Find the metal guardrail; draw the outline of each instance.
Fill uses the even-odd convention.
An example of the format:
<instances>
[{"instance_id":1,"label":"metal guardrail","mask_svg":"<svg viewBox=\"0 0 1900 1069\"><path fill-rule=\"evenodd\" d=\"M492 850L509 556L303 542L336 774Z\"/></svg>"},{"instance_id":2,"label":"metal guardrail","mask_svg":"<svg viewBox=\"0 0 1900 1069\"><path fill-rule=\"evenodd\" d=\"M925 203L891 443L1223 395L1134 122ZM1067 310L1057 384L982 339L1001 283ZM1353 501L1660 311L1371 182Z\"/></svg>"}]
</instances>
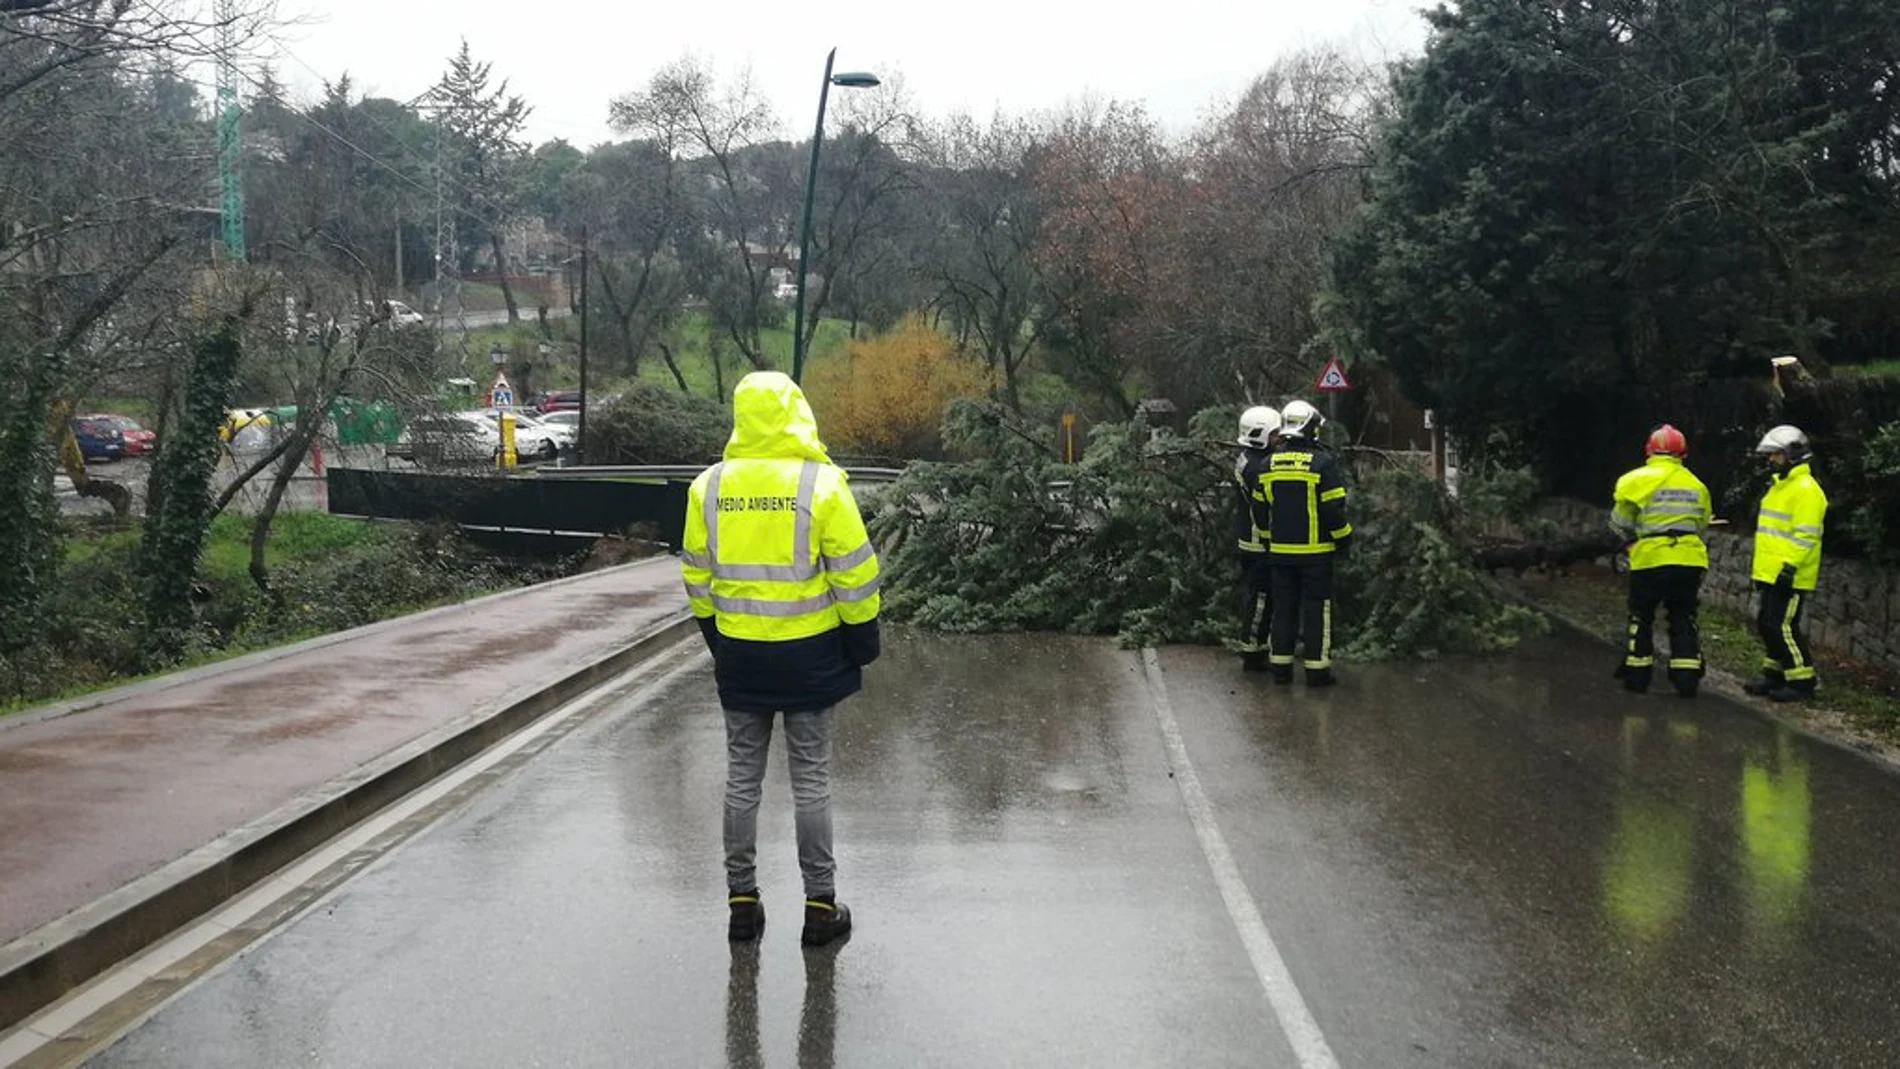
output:
<instances>
[{"instance_id":1,"label":"metal guardrail","mask_svg":"<svg viewBox=\"0 0 1900 1069\"><path fill-rule=\"evenodd\" d=\"M538 467L534 473L538 478L555 479L693 479L706 469L706 465L587 465L564 467ZM845 466L845 470L852 481L865 483L894 481L904 473L900 468Z\"/></svg>"}]
</instances>

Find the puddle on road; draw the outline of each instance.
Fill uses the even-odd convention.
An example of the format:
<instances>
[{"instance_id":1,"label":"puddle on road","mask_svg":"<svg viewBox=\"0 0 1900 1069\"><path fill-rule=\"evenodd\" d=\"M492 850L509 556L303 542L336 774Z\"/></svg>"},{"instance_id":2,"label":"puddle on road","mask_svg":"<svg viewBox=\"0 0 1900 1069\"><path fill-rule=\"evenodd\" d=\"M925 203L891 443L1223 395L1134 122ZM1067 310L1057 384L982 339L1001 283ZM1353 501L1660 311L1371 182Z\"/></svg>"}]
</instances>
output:
<instances>
[{"instance_id":1,"label":"puddle on road","mask_svg":"<svg viewBox=\"0 0 1900 1069\"><path fill-rule=\"evenodd\" d=\"M1572 638L1534 642L1510 657L1419 665L1342 666L1343 686L1323 695L1255 683L1215 652L1170 652L1176 701L1191 724L1196 700L1225 706L1247 748L1235 760L1257 764L1274 797L1327 835L1342 865L1373 863L1407 899L1410 911L1489 950L1508 967L1493 1005L1508 1008L1513 1029L1569 1037L1572 1051L1698 1064L1770 1064L1842 1064L1893 1040L1891 991L1900 990L1900 882L1892 878L1893 845L1900 842L1900 778L1716 697L1685 702L1670 694L1628 696L1613 685L1602 649Z\"/></svg>"}]
</instances>

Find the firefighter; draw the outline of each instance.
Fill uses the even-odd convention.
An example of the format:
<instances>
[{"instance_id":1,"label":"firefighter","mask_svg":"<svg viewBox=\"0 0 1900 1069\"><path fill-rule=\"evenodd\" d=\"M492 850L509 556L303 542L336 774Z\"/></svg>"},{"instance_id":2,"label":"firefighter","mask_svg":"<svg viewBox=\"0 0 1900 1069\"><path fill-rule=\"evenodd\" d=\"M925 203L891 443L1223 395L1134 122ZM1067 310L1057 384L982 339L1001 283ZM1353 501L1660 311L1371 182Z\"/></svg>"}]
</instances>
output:
<instances>
[{"instance_id":1,"label":"firefighter","mask_svg":"<svg viewBox=\"0 0 1900 1069\"><path fill-rule=\"evenodd\" d=\"M1336 456L1316 438L1323 420L1313 405L1299 399L1288 403L1281 412L1281 437L1272 452L1254 495L1267 534L1272 606L1269 662L1274 682L1291 683L1298 649L1307 685L1317 687L1334 684L1331 656L1334 560L1347 552L1353 530L1345 515L1346 491Z\"/></svg>"},{"instance_id":2,"label":"firefighter","mask_svg":"<svg viewBox=\"0 0 1900 1069\"><path fill-rule=\"evenodd\" d=\"M1761 679L1744 685L1746 692L1784 702L1813 696L1819 683L1803 624L1803 613L1817 586L1822 556L1822 538L1828 498L1810 471L1811 446L1807 435L1794 426L1782 425L1767 431L1755 450L1766 458L1774 473L1773 482L1761 502L1755 534L1752 577L1759 595L1758 628L1765 650Z\"/></svg>"},{"instance_id":3,"label":"firefighter","mask_svg":"<svg viewBox=\"0 0 1900 1069\"><path fill-rule=\"evenodd\" d=\"M780 372L754 372L737 384L733 400L733 430L722 461L699 475L690 487L682 545L682 570L689 603L714 658L714 676L726 723L727 771L723 830L729 906L729 940L757 940L765 923L755 868L758 811L775 716L782 716L795 809L794 830L805 895L803 944L823 945L851 931L851 912L836 899L830 795L832 708L861 687L861 670L879 656L880 568L843 470L832 464L819 438L811 409L797 384Z\"/></svg>"},{"instance_id":4,"label":"firefighter","mask_svg":"<svg viewBox=\"0 0 1900 1069\"><path fill-rule=\"evenodd\" d=\"M1697 621L1699 591L1708 567L1708 551L1703 538L1711 521L1711 498L1705 485L1684 465L1688 449L1685 435L1673 426L1665 423L1651 432L1645 445L1646 464L1623 475L1615 486L1610 525L1630 542L1629 615L1625 656L1615 673L1627 690L1643 694L1651 683L1655 661L1654 622L1659 605L1668 612L1669 640L1668 679L1680 697L1694 698L1705 670L1698 644Z\"/></svg>"},{"instance_id":5,"label":"firefighter","mask_svg":"<svg viewBox=\"0 0 1900 1069\"><path fill-rule=\"evenodd\" d=\"M1235 468L1238 505L1236 512L1237 559L1240 571L1241 630L1239 640L1244 671L1267 670L1269 629L1271 624L1270 576L1263 531L1256 519L1254 498L1266 469L1281 423L1281 414L1270 406L1253 406L1240 415L1237 443L1241 449Z\"/></svg>"}]
</instances>

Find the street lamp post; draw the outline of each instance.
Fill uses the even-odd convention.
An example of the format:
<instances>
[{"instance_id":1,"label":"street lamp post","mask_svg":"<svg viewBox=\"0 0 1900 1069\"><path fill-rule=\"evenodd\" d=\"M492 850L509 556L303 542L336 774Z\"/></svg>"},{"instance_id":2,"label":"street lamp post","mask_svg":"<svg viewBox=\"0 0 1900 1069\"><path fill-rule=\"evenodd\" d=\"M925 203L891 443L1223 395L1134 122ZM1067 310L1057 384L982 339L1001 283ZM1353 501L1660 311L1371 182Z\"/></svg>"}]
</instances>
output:
<instances>
[{"instance_id":1,"label":"street lamp post","mask_svg":"<svg viewBox=\"0 0 1900 1069\"><path fill-rule=\"evenodd\" d=\"M828 52L811 150L800 235L800 251L797 275L794 321L792 378L795 383L801 379L805 353L804 316L809 247L820 152L824 134L824 121L829 89L832 85L849 88L868 88L880 84L877 76L864 72L832 73L836 48Z\"/></svg>"}]
</instances>

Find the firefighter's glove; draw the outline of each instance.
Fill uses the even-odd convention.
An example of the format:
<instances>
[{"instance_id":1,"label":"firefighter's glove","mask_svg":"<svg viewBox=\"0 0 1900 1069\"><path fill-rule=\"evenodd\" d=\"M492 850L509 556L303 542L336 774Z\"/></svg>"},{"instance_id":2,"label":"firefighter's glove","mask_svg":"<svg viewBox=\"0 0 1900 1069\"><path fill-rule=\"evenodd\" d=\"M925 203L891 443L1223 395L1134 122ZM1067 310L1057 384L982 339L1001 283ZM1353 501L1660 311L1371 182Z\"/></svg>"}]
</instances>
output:
<instances>
[{"instance_id":1,"label":"firefighter's glove","mask_svg":"<svg viewBox=\"0 0 1900 1069\"><path fill-rule=\"evenodd\" d=\"M1792 563L1784 563L1775 581L1774 585L1777 590L1784 593L1791 592L1794 588L1796 569Z\"/></svg>"}]
</instances>

